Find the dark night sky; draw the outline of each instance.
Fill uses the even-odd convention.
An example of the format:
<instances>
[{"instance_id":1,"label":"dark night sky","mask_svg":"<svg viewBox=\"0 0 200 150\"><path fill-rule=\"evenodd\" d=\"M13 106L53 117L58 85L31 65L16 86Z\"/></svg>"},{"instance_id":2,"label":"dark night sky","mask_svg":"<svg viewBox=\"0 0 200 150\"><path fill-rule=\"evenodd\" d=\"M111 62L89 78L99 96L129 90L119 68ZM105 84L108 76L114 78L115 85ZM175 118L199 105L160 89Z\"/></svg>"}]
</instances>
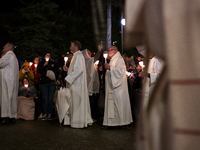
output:
<instances>
[{"instance_id":1,"label":"dark night sky","mask_svg":"<svg viewBox=\"0 0 200 150\"><path fill-rule=\"evenodd\" d=\"M23 4L19 1L21 0L1 0L0 3L0 13L6 13L14 11L16 7L17 8L23 6ZM74 6L75 0L49 0L52 1L58 4L61 10L63 10L72 9Z\"/></svg>"}]
</instances>

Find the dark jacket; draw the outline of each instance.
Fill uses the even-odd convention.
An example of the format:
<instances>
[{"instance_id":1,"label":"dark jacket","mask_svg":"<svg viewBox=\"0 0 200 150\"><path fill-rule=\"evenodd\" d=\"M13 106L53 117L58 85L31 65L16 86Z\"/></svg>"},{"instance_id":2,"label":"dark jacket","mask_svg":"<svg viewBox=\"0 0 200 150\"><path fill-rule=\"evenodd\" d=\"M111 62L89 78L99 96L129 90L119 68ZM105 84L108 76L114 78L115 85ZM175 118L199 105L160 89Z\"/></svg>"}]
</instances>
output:
<instances>
[{"instance_id":1,"label":"dark jacket","mask_svg":"<svg viewBox=\"0 0 200 150\"><path fill-rule=\"evenodd\" d=\"M59 74L59 69L57 65L54 61L50 60L49 61L47 65L45 67L44 65L45 61L43 58L43 60L39 62L37 69L37 72L41 75L40 78L40 84L47 84L52 82L53 80L50 79L46 76L47 70L51 70L55 73L56 79L57 81Z\"/></svg>"}]
</instances>

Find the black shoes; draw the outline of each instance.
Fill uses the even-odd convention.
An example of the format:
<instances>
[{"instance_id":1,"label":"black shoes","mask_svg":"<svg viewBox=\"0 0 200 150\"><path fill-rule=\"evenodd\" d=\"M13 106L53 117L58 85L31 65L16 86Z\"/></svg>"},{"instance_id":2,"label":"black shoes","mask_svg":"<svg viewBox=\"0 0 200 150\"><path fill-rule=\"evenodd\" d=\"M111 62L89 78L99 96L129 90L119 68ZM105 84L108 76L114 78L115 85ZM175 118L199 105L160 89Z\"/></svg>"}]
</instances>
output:
<instances>
[{"instance_id":1,"label":"black shoes","mask_svg":"<svg viewBox=\"0 0 200 150\"><path fill-rule=\"evenodd\" d=\"M1 118L0 124L15 124L15 118L11 118L5 117L7 118Z\"/></svg>"}]
</instances>

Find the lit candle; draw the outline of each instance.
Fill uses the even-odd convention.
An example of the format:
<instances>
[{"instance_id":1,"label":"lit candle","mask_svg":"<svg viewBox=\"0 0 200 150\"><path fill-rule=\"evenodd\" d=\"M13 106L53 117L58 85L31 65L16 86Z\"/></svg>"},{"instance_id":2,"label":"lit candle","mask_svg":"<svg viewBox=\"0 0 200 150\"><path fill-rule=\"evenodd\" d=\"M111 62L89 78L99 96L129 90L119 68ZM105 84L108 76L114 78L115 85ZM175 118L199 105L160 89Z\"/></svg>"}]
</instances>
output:
<instances>
[{"instance_id":1,"label":"lit candle","mask_svg":"<svg viewBox=\"0 0 200 150\"><path fill-rule=\"evenodd\" d=\"M49 58L45 58L47 62L48 60L49 62Z\"/></svg>"},{"instance_id":2,"label":"lit candle","mask_svg":"<svg viewBox=\"0 0 200 150\"><path fill-rule=\"evenodd\" d=\"M29 62L29 64L31 67L33 63L31 62Z\"/></svg>"},{"instance_id":3,"label":"lit candle","mask_svg":"<svg viewBox=\"0 0 200 150\"><path fill-rule=\"evenodd\" d=\"M139 64L142 68L142 70L143 72L143 68L146 66L143 64L143 61L140 61Z\"/></svg>"},{"instance_id":4,"label":"lit candle","mask_svg":"<svg viewBox=\"0 0 200 150\"><path fill-rule=\"evenodd\" d=\"M126 75L129 76L130 76L131 73L127 71L126 70Z\"/></svg>"},{"instance_id":5,"label":"lit candle","mask_svg":"<svg viewBox=\"0 0 200 150\"><path fill-rule=\"evenodd\" d=\"M65 64L65 66L68 59L68 57L64 57Z\"/></svg>"},{"instance_id":6,"label":"lit candle","mask_svg":"<svg viewBox=\"0 0 200 150\"><path fill-rule=\"evenodd\" d=\"M35 68L37 68L37 64L34 64Z\"/></svg>"},{"instance_id":7,"label":"lit candle","mask_svg":"<svg viewBox=\"0 0 200 150\"><path fill-rule=\"evenodd\" d=\"M25 86L27 89L28 85L29 84L24 84L24 88Z\"/></svg>"},{"instance_id":8,"label":"lit candle","mask_svg":"<svg viewBox=\"0 0 200 150\"><path fill-rule=\"evenodd\" d=\"M95 63L96 67L99 63L99 60L98 59Z\"/></svg>"},{"instance_id":9,"label":"lit candle","mask_svg":"<svg viewBox=\"0 0 200 150\"><path fill-rule=\"evenodd\" d=\"M106 61L108 55L109 54L105 53L103 55L105 59L105 63L107 63L107 59Z\"/></svg>"}]
</instances>

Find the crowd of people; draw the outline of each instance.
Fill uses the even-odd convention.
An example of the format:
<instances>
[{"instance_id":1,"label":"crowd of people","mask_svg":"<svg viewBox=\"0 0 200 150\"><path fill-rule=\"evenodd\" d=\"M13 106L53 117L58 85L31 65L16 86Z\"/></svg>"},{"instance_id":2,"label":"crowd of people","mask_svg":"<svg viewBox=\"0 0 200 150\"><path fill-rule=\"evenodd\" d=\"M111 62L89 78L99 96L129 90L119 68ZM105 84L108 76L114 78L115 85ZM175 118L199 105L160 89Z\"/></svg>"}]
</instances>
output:
<instances>
[{"instance_id":1,"label":"crowd of people","mask_svg":"<svg viewBox=\"0 0 200 150\"><path fill-rule=\"evenodd\" d=\"M31 120L37 119L46 120L51 120L55 117L53 108L57 97L56 92L61 87L65 87L69 89L71 94L70 104L68 114L65 118L65 125L69 125L73 128L84 128L101 118L103 119L102 129L109 129L115 127L124 126L128 129L130 128L130 124L137 119L139 108L139 104L140 98L136 95L140 95L143 88L143 66L140 65L141 58L139 55L135 60L133 56L129 57L122 57L116 46L110 46L108 50L108 56L105 64L102 51L102 45L99 45L96 55L92 57L90 50L86 49L81 51L82 47L81 42L74 40L76 41L71 41L70 49L72 54L67 54L68 60L61 68L51 58L50 52L45 52L41 58L38 57L34 58L33 65L26 61L23 64L19 70L18 61L14 53L14 43L9 42L4 46L0 60L0 84L1 88L0 93L1 124L14 123L16 119ZM38 96L41 101L41 115L40 112L36 115L37 108L36 103L36 98L38 101ZM156 72L149 72L148 76L151 80L154 73Z\"/></svg>"}]
</instances>

